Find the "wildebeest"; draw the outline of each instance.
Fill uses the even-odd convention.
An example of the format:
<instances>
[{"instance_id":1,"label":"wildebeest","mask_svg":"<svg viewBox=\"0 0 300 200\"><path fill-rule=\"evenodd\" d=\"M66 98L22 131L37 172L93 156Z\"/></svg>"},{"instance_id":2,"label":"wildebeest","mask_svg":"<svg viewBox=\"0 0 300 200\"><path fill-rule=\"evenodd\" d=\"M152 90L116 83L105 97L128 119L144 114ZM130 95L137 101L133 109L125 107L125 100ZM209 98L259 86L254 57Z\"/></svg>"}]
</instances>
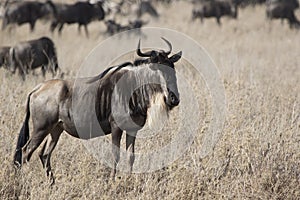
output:
<instances>
[{"instance_id":1,"label":"wildebeest","mask_svg":"<svg viewBox=\"0 0 300 200\"><path fill-rule=\"evenodd\" d=\"M14 73L18 69L20 74L24 81L25 77L25 74L27 74L29 70L35 69L41 67L44 78L45 76L46 70L52 71L53 77L59 69L57 60L56 49L54 44L52 40L47 37L44 37L34 40L27 41L19 43L12 47L11 46L9 54L10 60L10 68Z\"/></svg>"},{"instance_id":2,"label":"wildebeest","mask_svg":"<svg viewBox=\"0 0 300 200\"><path fill-rule=\"evenodd\" d=\"M10 24L14 24L21 25L27 23L31 24L30 25L30 30L32 31L34 30L36 21L41 18L51 15L55 15L56 12L54 4L50 1L43 3L35 1L26 1L22 2L17 2L12 4L5 9L5 12L3 18L2 26L2 30L3 30Z\"/></svg>"},{"instance_id":3,"label":"wildebeest","mask_svg":"<svg viewBox=\"0 0 300 200\"><path fill-rule=\"evenodd\" d=\"M109 20L105 21L106 26L107 28L106 33L110 35L111 35L122 32L122 31L126 31L134 29L138 29L142 27L144 25L148 23L142 20L137 19L133 21L128 21L130 22L126 25L122 25L118 23L114 20Z\"/></svg>"},{"instance_id":4,"label":"wildebeest","mask_svg":"<svg viewBox=\"0 0 300 200\"><path fill-rule=\"evenodd\" d=\"M9 63L9 53L10 47L6 46L2 46L4 47L0 47L0 68L3 67L8 69Z\"/></svg>"},{"instance_id":5,"label":"wildebeest","mask_svg":"<svg viewBox=\"0 0 300 200\"><path fill-rule=\"evenodd\" d=\"M296 16L294 12L295 9L299 8L299 4L297 0L287 0L283 1L277 0L272 0L268 1L266 5L267 5L266 10L266 15L269 20L276 19L287 19L291 28L299 28L300 24L300 23Z\"/></svg>"},{"instance_id":6,"label":"wildebeest","mask_svg":"<svg viewBox=\"0 0 300 200\"><path fill-rule=\"evenodd\" d=\"M138 19L131 21L130 19L128 27L129 25L130 28L131 29L141 28L143 26L149 23L147 22L149 21L145 21Z\"/></svg>"},{"instance_id":7,"label":"wildebeest","mask_svg":"<svg viewBox=\"0 0 300 200\"><path fill-rule=\"evenodd\" d=\"M155 8L154 7L151 3L150 1L141 1L138 5L138 7L136 11L137 16L139 19L142 15L147 13L153 17L157 18L158 16L159 18L159 15Z\"/></svg>"},{"instance_id":8,"label":"wildebeest","mask_svg":"<svg viewBox=\"0 0 300 200\"><path fill-rule=\"evenodd\" d=\"M50 30L51 29L52 33L56 28L58 25L58 31L60 34L63 28L64 24L69 24L78 23L78 30L80 31L81 26L84 26L87 37L89 35L87 26L91 21L96 20L103 20L105 16L105 13L100 2L93 4L92 4L88 2L77 2L74 4L56 4L56 14L51 24Z\"/></svg>"},{"instance_id":9,"label":"wildebeest","mask_svg":"<svg viewBox=\"0 0 300 200\"><path fill-rule=\"evenodd\" d=\"M220 20L222 16L230 16L233 18L237 18L238 13L238 9L237 4L235 4L229 1L217 1L213 0L211 1L207 1L198 3L195 7L192 12L192 20L194 20L199 17L201 20L202 23L203 21L203 19L206 18L215 17L219 25L221 24Z\"/></svg>"},{"instance_id":10,"label":"wildebeest","mask_svg":"<svg viewBox=\"0 0 300 200\"><path fill-rule=\"evenodd\" d=\"M42 142L46 136L50 134L39 155L44 168L46 169L47 176L54 182L54 178L51 169L50 160L51 154L55 147L62 132L65 131L69 134L77 138L88 139L105 135L112 134L113 152L114 163L111 175L114 178L116 171L116 167L120 157L120 142L123 131L126 131L126 148L129 153L129 163L131 172L134 160L134 153L135 137L137 133L145 124L147 119L150 126L162 121L158 116L168 116L168 112L180 103L176 75L174 64L181 58L182 52L170 56L172 45L164 39L170 47L170 51L158 51L154 50L144 53L140 51L140 41L137 50L138 55L146 58L133 63L129 62L113 67L112 66L96 77L79 79L79 84L75 84L75 80L59 80L59 79L47 81L37 86L27 97L27 111L25 119L19 135L14 159L14 163L18 166L25 162L28 162L33 153ZM95 110L96 123L102 128L95 131L90 127L94 127L92 114ZM33 130L29 137L29 122L30 116L33 124ZM154 104L160 108L150 111ZM78 130L84 128L83 134Z\"/></svg>"}]
</instances>

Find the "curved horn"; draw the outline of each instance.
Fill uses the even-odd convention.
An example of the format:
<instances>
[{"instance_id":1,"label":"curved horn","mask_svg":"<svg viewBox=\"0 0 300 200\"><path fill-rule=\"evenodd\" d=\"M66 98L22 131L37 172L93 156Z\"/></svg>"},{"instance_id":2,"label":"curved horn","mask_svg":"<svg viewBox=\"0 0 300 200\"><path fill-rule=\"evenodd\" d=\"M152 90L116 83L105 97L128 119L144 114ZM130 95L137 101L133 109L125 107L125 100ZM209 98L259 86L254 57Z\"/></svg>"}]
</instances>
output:
<instances>
[{"instance_id":1,"label":"curved horn","mask_svg":"<svg viewBox=\"0 0 300 200\"><path fill-rule=\"evenodd\" d=\"M140 49L140 39L139 39L137 51L136 50L137 54L138 55L142 57L150 57L151 53L150 55L151 52L142 53Z\"/></svg>"},{"instance_id":2,"label":"curved horn","mask_svg":"<svg viewBox=\"0 0 300 200\"><path fill-rule=\"evenodd\" d=\"M169 48L169 51L165 52L168 56L170 54L172 50L172 46L170 42L163 37L160 38L165 41L167 44Z\"/></svg>"}]
</instances>

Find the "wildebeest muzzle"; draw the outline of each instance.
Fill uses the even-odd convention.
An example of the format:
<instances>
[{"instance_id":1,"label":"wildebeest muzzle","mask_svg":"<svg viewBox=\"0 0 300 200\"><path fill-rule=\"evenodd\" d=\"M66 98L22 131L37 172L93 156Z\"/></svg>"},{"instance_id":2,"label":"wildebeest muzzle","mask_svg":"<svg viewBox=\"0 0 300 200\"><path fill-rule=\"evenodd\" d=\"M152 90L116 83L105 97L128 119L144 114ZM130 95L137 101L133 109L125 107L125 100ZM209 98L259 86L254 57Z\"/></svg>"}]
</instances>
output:
<instances>
[{"instance_id":1,"label":"wildebeest muzzle","mask_svg":"<svg viewBox=\"0 0 300 200\"><path fill-rule=\"evenodd\" d=\"M169 90L168 97L166 103L170 108L172 108L179 105L180 101L179 99L179 95L176 95L174 92L170 91Z\"/></svg>"}]
</instances>

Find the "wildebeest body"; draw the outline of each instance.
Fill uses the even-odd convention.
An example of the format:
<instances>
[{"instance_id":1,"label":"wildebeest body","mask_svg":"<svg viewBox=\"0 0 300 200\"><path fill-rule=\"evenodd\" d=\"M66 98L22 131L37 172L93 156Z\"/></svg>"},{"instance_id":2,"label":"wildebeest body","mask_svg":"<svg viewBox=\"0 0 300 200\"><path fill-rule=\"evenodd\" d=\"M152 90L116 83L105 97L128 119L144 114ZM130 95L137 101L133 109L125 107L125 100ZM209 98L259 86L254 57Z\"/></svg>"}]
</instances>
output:
<instances>
[{"instance_id":1,"label":"wildebeest body","mask_svg":"<svg viewBox=\"0 0 300 200\"><path fill-rule=\"evenodd\" d=\"M64 24L69 24L78 23L79 27L78 25L79 31L82 24L85 28L87 36L88 34L87 25L92 21L96 19L100 20L104 20L105 15L104 11L102 7L99 3L95 4L91 4L88 2L78 2L76 3L71 5L65 4L56 4L56 8L57 12L56 16L55 16L51 25L51 31L55 30L57 26L59 26L58 30L60 34L63 28Z\"/></svg>"},{"instance_id":2,"label":"wildebeest body","mask_svg":"<svg viewBox=\"0 0 300 200\"><path fill-rule=\"evenodd\" d=\"M61 134L64 130L71 135L78 138L88 139L111 133L112 137L113 148L114 166L112 172L114 178L116 171L116 166L119 161L120 155L120 142L123 131L126 131L126 148L130 153L129 162L131 171L134 159L134 149L135 135L144 125L147 118L150 127L162 121L156 113L166 116L169 111L179 104L179 98L176 75L174 65L181 57L181 52L177 53L170 57L171 49L167 52L161 51L153 51L141 53L139 46L137 52L139 56L149 57L138 65L128 62L121 65L109 68L99 75L92 78L84 78L77 80L53 80L47 81L39 85L28 95L27 104L27 112L23 127L20 132L14 160L16 164L21 164L29 160L32 154L48 134L50 134L40 153L40 158L48 176L54 180L51 173L50 158L52 152ZM19 145L25 143L23 138L28 138L29 134L28 124L30 115L33 123L33 131L28 141L25 146ZM158 106L153 115L150 111L153 105ZM171 47L170 43L164 39L168 44Z\"/></svg>"},{"instance_id":3,"label":"wildebeest body","mask_svg":"<svg viewBox=\"0 0 300 200\"><path fill-rule=\"evenodd\" d=\"M42 38L35 40L28 41L19 43L10 49L10 67L14 72L17 68L24 79L29 70L31 70L40 67L42 68L43 76L44 76L47 69L51 71L54 77L57 70L59 69L58 66L56 51L55 46L52 40L46 37L42 37Z\"/></svg>"},{"instance_id":4,"label":"wildebeest body","mask_svg":"<svg viewBox=\"0 0 300 200\"><path fill-rule=\"evenodd\" d=\"M192 12L192 20L194 20L199 17L201 20L202 23L203 21L203 19L206 18L215 17L219 25L221 24L220 20L222 16L230 16L234 18L237 18L238 10L237 5L232 3L228 1L217 1L213 0L211 1L207 1L198 3L195 7Z\"/></svg>"},{"instance_id":5,"label":"wildebeest body","mask_svg":"<svg viewBox=\"0 0 300 200\"><path fill-rule=\"evenodd\" d=\"M295 14L294 11L296 9L300 6L299 5L297 1L289 0L291 1L268 1L267 4L266 12L267 18L271 20L274 19L287 19L291 28L299 28L300 24L300 23Z\"/></svg>"},{"instance_id":6,"label":"wildebeest body","mask_svg":"<svg viewBox=\"0 0 300 200\"><path fill-rule=\"evenodd\" d=\"M51 14L55 14L56 12L54 5L51 1L46 1L48 2L44 3L33 1L26 1L24 2L19 2L12 4L8 7L6 8L3 19L2 29L5 29L7 25L12 24L14 24L21 25L25 23L29 23L31 31L33 31L35 27L35 24L38 19L42 18Z\"/></svg>"}]
</instances>

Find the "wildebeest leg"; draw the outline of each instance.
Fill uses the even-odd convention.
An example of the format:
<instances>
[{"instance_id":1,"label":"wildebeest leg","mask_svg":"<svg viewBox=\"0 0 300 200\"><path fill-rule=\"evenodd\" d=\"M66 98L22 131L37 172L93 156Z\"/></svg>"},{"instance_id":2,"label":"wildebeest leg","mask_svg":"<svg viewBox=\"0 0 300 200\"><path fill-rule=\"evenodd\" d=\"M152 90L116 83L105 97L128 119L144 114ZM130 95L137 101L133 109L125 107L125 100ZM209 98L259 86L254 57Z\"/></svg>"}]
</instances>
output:
<instances>
[{"instance_id":1,"label":"wildebeest leg","mask_svg":"<svg viewBox=\"0 0 300 200\"><path fill-rule=\"evenodd\" d=\"M127 133L126 136L126 148L128 157L129 167L130 167L129 170L130 174L132 171L133 165L135 157L134 153L134 149L136 134L136 132L130 132L132 133Z\"/></svg>"},{"instance_id":2,"label":"wildebeest leg","mask_svg":"<svg viewBox=\"0 0 300 200\"><path fill-rule=\"evenodd\" d=\"M33 32L35 27L35 21L31 21L30 24L30 31Z\"/></svg>"},{"instance_id":3,"label":"wildebeest leg","mask_svg":"<svg viewBox=\"0 0 300 200\"><path fill-rule=\"evenodd\" d=\"M45 168L47 177L49 178L50 182L50 184L53 184L55 180L53 174L51 170L51 165L50 163L51 155L54 149L55 148L60 136L63 131L61 124L58 124L51 132L50 130L50 134L45 143L42 149L39 154L40 159L44 168Z\"/></svg>"},{"instance_id":4,"label":"wildebeest leg","mask_svg":"<svg viewBox=\"0 0 300 200\"><path fill-rule=\"evenodd\" d=\"M43 77L44 78L45 78L46 70L46 66L44 64L41 69Z\"/></svg>"},{"instance_id":5,"label":"wildebeest leg","mask_svg":"<svg viewBox=\"0 0 300 200\"><path fill-rule=\"evenodd\" d=\"M78 33L81 34L81 24L78 24Z\"/></svg>"},{"instance_id":6,"label":"wildebeest leg","mask_svg":"<svg viewBox=\"0 0 300 200\"><path fill-rule=\"evenodd\" d=\"M89 34L87 26L88 25L84 25L85 31L87 38L89 38Z\"/></svg>"},{"instance_id":7,"label":"wildebeest leg","mask_svg":"<svg viewBox=\"0 0 300 200\"><path fill-rule=\"evenodd\" d=\"M52 33L53 33L58 24L58 22L57 21L53 21L50 26L50 29Z\"/></svg>"},{"instance_id":8,"label":"wildebeest leg","mask_svg":"<svg viewBox=\"0 0 300 200\"><path fill-rule=\"evenodd\" d=\"M64 25L65 24L61 23L58 30L59 34L60 36L62 31Z\"/></svg>"},{"instance_id":9,"label":"wildebeest leg","mask_svg":"<svg viewBox=\"0 0 300 200\"><path fill-rule=\"evenodd\" d=\"M221 25L220 18L218 15L216 18L216 20L219 26Z\"/></svg>"},{"instance_id":10,"label":"wildebeest leg","mask_svg":"<svg viewBox=\"0 0 300 200\"><path fill-rule=\"evenodd\" d=\"M112 127L112 151L114 160L113 161L113 168L111 173L111 177L114 179L115 178L116 170L117 165L120 159L120 144L122 133L123 132L119 127L115 126L116 127Z\"/></svg>"},{"instance_id":11,"label":"wildebeest leg","mask_svg":"<svg viewBox=\"0 0 300 200\"><path fill-rule=\"evenodd\" d=\"M33 133L29 140L28 141L22 149L22 154L24 155L22 163L28 162L30 159L33 153L38 147L44 139L48 134L48 131L46 130L41 130L39 131L33 131Z\"/></svg>"},{"instance_id":12,"label":"wildebeest leg","mask_svg":"<svg viewBox=\"0 0 300 200\"><path fill-rule=\"evenodd\" d=\"M24 66L21 62L18 62L18 68L19 74L24 82L25 80L26 69L23 68L25 68L25 64Z\"/></svg>"}]
</instances>

